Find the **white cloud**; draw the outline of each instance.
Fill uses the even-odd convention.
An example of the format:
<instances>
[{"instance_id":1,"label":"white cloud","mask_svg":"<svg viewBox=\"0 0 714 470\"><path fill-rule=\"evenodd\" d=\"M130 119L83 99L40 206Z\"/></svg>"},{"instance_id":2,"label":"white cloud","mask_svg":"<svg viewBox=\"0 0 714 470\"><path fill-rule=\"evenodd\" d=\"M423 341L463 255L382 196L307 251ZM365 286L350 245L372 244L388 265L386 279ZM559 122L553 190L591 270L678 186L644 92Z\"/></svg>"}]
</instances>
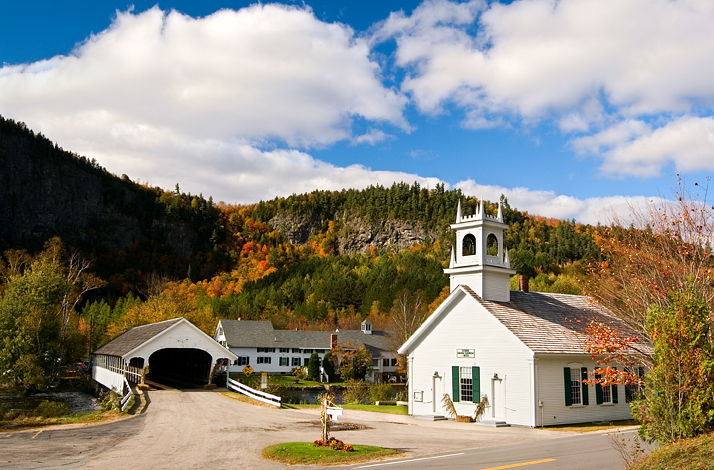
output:
<instances>
[{"instance_id":1,"label":"white cloud","mask_svg":"<svg viewBox=\"0 0 714 470\"><path fill-rule=\"evenodd\" d=\"M714 170L714 118L683 116L653 130L646 123L636 120L623 121L594 135L580 138L573 141L573 147L580 153L601 154L603 159L601 170L606 174L618 176L634 176L645 177L658 176L663 168L672 162L678 172L710 171Z\"/></svg>"},{"instance_id":2,"label":"white cloud","mask_svg":"<svg viewBox=\"0 0 714 470\"><path fill-rule=\"evenodd\" d=\"M149 183L170 189L178 182L183 191L213 196L215 200L248 203L296 193L310 192L316 189L340 190L344 188L363 188L375 184L390 186L396 181L415 182L433 187L442 181L436 178L425 178L405 172L375 171L361 165L338 167L318 160L304 152L289 149L261 150L242 139L223 141L212 139L195 139L168 129L160 129L144 125L107 129L99 125L92 128L97 138L89 144L89 154L118 174L125 173L134 180L144 180L144 174L154 175ZM120 148L122 152L116 152L113 148Z\"/></svg>"},{"instance_id":3,"label":"white cloud","mask_svg":"<svg viewBox=\"0 0 714 470\"><path fill-rule=\"evenodd\" d=\"M452 101L473 114L494 114L533 118L556 117L564 130L586 130L591 123L602 120L602 107L594 104L605 102L615 114L632 117L650 113L687 111L701 104L711 105L714 93L714 3L707 0L521 0L506 4L494 2L487 7L480 1L459 4L436 0L423 3L409 18L401 13L392 14L374 34L377 41L394 35L397 41L397 64L411 71L402 85L424 112L438 112L445 101ZM478 28L478 35L470 33L474 26Z\"/></svg>"},{"instance_id":4,"label":"white cloud","mask_svg":"<svg viewBox=\"0 0 714 470\"><path fill-rule=\"evenodd\" d=\"M371 145L373 145L386 139L392 137L380 130L376 129L370 129L367 133L357 136L352 139L352 144L356 145L364 143Z\"/></svg>"},{"instance_id":5,"label":"white cloud","mask_svg":"<svg viewBox=\"0 0 714 470\"><path fill-rule=\"evenodd\" d=\"M633 197L615 196L580 199L571 196L559 195L552 191L531 190L523 187L509 188L498 186L480 184L471 179L457 182L454 188L461 189L464 194L492 201L498 201L501 195L506 195L511 206L535 215L559 219L574 219L581 223L609 225L613 221L615 216L621 223L628 224L632 219L631 209L645 207L652 201L663 201L659 198L639 196Z\"/></svg>"},{"instance_id":6,"label":"white cloud","mask_svg":"<svg viewBox=\"0 0 714 470\"><path fill-rule=\"evenodd\" d=\"M3 67L0 71L0 111L57 136L82 132L73 124L100 114L108 126L147 123L195 137L224 139L236 136L248 139L277 138L293 146L323 145L350 138L350 121L353 116L409 128L401 113L407 100L397 92L384 87L379 78L379 65L369 59L370 50L367 42L356 37L349 26L320 22L310 10L273 4L256 5L236 11L222 10L204 18L193 18L174 11L166 13L156 7L142 13L119 12L109 29L89 38L69 56L61 56L31 64Z\"/></svg>"}]
</instances>

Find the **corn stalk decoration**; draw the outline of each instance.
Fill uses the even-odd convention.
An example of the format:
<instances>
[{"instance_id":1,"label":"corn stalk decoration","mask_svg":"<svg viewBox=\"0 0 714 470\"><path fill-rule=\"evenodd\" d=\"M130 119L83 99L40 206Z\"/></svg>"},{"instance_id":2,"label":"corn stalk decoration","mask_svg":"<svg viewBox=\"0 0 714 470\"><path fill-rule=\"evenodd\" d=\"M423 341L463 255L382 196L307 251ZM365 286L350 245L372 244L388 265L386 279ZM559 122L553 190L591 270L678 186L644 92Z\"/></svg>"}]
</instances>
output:
<instances>
[{"instance_id":1,"label":"corn stalk decoration","mask_svg":"<svg viewBox=\"0 0 714 470\"><path fill-rule=\"evenodd\" d=\"M488 399L487 395L483 394L481 400L478 404L474 412L473 419L473 421L477 422L483 415L485 411L485 410L489 405Z\"/></svg>"},{"instance_id":2,"label":"corn stalk decoration","mask_svg":"<svg viewBox=\"0 0 714 470\"><path fill-rule=\"evenodd\" d=\"M332 406L336 406L332 401L335 397L330 393L326 393L321 400L321 404L320 421L322 425L322 439L323 443L329 442L329 435L330 425L332 418L327 412L328 407Z\"/></svg>"}]
</instances>

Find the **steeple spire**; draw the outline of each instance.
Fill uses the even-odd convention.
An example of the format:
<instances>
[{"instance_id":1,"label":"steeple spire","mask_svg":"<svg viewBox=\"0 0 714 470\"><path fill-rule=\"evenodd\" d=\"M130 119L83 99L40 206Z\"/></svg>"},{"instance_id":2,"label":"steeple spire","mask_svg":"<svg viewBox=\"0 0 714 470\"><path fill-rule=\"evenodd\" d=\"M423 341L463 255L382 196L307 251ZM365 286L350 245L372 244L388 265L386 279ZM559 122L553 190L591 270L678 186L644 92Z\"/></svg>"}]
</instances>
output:
<instances>
[{"instance_id":1,"label":"steeple spire","mask_svg":"<svg viewBox=\"0 0 714 470\"><path fill-rule=\"evenodd\" d=\"M462 221L462 212L460 199L459 198L457 209L456 223L458 224L459 223Z\"/></svg>"},{"instance_id":2,"label":"steeple spire","mask_svg":"<svg viewBox=\"0 0 714 470\"><path fill-rule=\"evenodd\" d=\"M503 222L503 218L502 209L500 201L498 203L498 210L497 219L499 222Z\"/></svg>"}]
</instances>

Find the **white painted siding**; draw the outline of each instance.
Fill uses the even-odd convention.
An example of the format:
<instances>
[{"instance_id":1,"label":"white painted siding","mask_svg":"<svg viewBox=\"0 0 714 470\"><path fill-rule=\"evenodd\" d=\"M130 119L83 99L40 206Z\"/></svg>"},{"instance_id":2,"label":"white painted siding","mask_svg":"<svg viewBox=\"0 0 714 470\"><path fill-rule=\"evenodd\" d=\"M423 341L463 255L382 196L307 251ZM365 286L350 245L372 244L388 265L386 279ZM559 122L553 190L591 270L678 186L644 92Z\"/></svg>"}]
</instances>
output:
<instances>
[{"instance_id":1,"label":"white painted siding","mask_svg":"<svg viewBox=\"0 0 714 470\"><path fill-rule=\"evenodd\" d=\"M411 414L418 415L444 413L441 401L445 392L452 396L452 366L468 367L479 366L481 395L486 394L491 405L486 411L485 419L500 418L512 424L534 426L532 408L533 401L530 364L533 353L475 300L457 292L461 297L411 354L413 368L410 372L410 396ZM459 415L473 415L476 404L456 402L455 406ZM475 349L475 358L457 358L456 349ZM499 391L493 382L494 373L500 378L500 396L496 396L495 407L493 393ZM414 392L423 392L423 402L414 402ZM441 378L433 378L436 371Z\"/></svg>"},{"instance_id":2,"label":"white painted siding","mask_svg":"<svg viewBox=\"0 0 714 470\"><path fill-rule=\"evenodd\" d=\"M92 378L107 388L112 390L118 393L122 392L124 384L124 378L123 374L117 373L96 365L92 367Z\"/></svg>"},{"instance_id":3,"label":"white painted siding","mask_svg":"<svg viewBox=\"0 0 714 470\"><path fill-rule=\"evenodd\" d=\"M291 348L287 348L290 352L280 352L280 348L275 348L275 352L257 352L257 348L254 347L250 348L229 348L238 357L245 356L249 357L249 364L255 372L265 372L273 374L289 374L294 367L292 364L292 358L299 358L301 367L306 365L312 353L305 353L303 349L298 353L293 353ZM246 365L232 365L229 368L229 372L241 372ZM270 357L272 363L268 364L258 364L257 358L260 357ZM329 350L325 349L319 349L318 355L321 360ZM280 358L288 358L288 366L280 366Z\"/></svg>"},{"instance_id":4,"label":"white painted siding","mask_svg":"<svg viewBox=\"0 0 714 470\"><path fill-rule=\"evenodd\" d=\"M503 274L489 272L487 276L483 276L483 293L482 298L489 300L502 301L510 301L510 275L508 272Z\"/></svg>"},{"instance_id":5,"label":"white painted siding","mask_svg":"<svg viewBox=\"0 0 714 470\"><path fill-rule=\"evenodd\" d=\"M610 405L597 405L595 386L588 386L589 406L565 406L565 391L564 368L574 363L579 363L591 372L598 366L588 355L576 356L569 355L557 356L545 356L539 355L536 359L537 387L537 400L541 400L544 405L537 410L537 426L542 424L546 426L597 421L607 421L627 419L631 418L630 407L625 401L625 389L623 385L618 386L618 403Z\"/></svg>"}]
</instances>

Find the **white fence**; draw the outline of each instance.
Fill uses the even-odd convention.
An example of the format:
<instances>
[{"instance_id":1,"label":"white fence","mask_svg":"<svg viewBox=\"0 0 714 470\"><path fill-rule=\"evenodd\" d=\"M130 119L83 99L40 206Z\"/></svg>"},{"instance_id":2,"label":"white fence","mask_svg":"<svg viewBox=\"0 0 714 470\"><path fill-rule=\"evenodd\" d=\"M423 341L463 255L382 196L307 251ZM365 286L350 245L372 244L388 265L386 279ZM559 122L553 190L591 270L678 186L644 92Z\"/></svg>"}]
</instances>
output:
<instances>
[{"instance_id":1,"label":"white fence","mask_svg":"<svg viewBox=\"0 0 714 470\"><path fill-rule=\"evenodd\" d=\"M121 401L121 411L124 411L125 409L128 405L130 401L130 399L133 393L131 386L127 380L125 376L124 378L124 384L122 385L125 385L128 391Z\"/></svg>"},{"instance_id":2,"label":"white fence","mask_svg":"<svg viewBox=\"0 0 714 470\"><path fill-rule=\"evenodd\" d=\"M275 406L280 407L281 405L281 397L253 389L232 379L228 378L227 383L227 388L239 393L243 394L253 399Z\"/></svg>"}]
</instances>

